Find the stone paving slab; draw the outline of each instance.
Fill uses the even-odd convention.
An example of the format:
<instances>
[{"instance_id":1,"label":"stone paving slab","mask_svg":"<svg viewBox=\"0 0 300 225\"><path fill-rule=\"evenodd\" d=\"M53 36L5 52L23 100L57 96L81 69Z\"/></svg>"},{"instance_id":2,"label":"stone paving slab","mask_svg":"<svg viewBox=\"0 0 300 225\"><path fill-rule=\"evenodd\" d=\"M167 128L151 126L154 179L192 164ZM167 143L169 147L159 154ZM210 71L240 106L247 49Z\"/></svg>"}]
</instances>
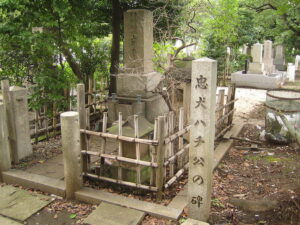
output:
<instances>
[{"instance_id":1,"label":"stone paving slab","mask_svg":"<svg viewBox=\"0 0 300 225\"><path fill-rule=\"evenodd\" d=\"M210 225L208 223L192 219L188 218L183 224L180 225Z\"/></svg>"},{"instance_id":2,"label":"stone paving slab","mask_svg":"<svg viewBox=\"0 0 300 225\"><path fill-rule=\"evenodd\" d=\"M22 224L8 218L7 218L0 216L0 224L3 225L22 225Z\"/></svg>"},{"instance_id":3,"label":"stone paving slab","mask_svg":"<svg viewBox=\"0 0 300 225\"><path fill-rule=\"evenodd\" d=\"M64 172L63 157L61 153L60 155L56 156L51 159L48 160L43 163L37 164L27 169L26 168L26 172L32 173L48 177L58 179L63 179L64 177Z\"/></svg>"},{"instance_id":4,"label":"stone paving slab","mask_svg":"<svg viewBox=\"0 0 300 225\"><path fill-rule=\"evenodd\" d=\"M87 223L91 225L135 225L140 224L145 215L145 213L140 211L115 205L103 202L84 220L84 223Z\"/></svg>"},{"instance_id":5,"label":"stone paving slab","mask_svg":"<svg viewBox=\"0 0 300 225\"><path fill-rule=\"evenodd\" d=\"M31 193L31 192L10 186L9 185L0 187L0 214L7 217L20 221L24 221L32 215L52 202L51 198L47 196L35 193Z\"/></svg>"}]
</instances>

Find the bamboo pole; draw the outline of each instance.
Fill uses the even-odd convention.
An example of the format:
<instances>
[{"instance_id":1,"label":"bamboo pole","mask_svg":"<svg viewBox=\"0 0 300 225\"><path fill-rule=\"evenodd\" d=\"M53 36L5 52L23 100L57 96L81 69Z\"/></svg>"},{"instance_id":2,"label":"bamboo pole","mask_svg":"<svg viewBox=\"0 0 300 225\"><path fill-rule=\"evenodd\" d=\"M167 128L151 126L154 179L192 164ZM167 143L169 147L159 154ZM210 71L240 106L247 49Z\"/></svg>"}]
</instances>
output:
<instances>
[{"instance_id":1,"label":"bamboo pole","mask_svg":"<svg viewBox=\"0 0 300 225\"><path fill-rule=\"evenodd\" d=\"M139 138L134 138L125 136L121 136L113 134L100 132L91 131L83 129L80 129L80 131L83 135L85 133L91 135L97 136L114 139L116 140L120 140L133 143L137 143L151 145L158 145L158 141L156 140L143 139Z\"/></svg>"},{"instance_id":2,"label":"bamboo pole","mask_svg":"<svg viewBox=\"0 0 300 225\"><path fill-rule=\"evenodd\" d=\"M221 107L219 107L214 111L217 112L224 109L225 108L232 104L233 104L238 100L240 99L236 98L228 102Z\"/></svg>"},{"instance_id":3,"label":"bamboo pole","mask_svg":"<svg viewBox=\"0 0 300 225\"><path fill-rule=\"evenodd\" d=\"M164 140L164 143L167 144L179 137L183 135L189 131L191 127L191 125L190 125L185 128L181 130L180 130L176 133L170 136Z\"/></svg>"},{"instance_id":4,"label":"bamboo pole","mask_svg":"<svg viewBox=\"0 0 300 225\"><path fill-rule=\"evenodd\" d=\"M178 124L179 130L182 130L184 127L184 109L182 106L179 111L179 126ZM187 158L183 155L183 156L178 157L178 168L182 168L185 160L183 159ZM181 149L183 148L183 136L180 136L179 139L178 144L178 148Z\"/></svg>"},{"instance_id":5,"label":"bamboo pole","mask_svg":"<svg viewBox=\"0 0 300 225\"><path fill-rule=\"evenodd\" d=\"M232 114L234 113L235 109L232 110L224 115L216 121L216 126L217 126L221 123ZM222 129L222 126L221 127Z\"/></svg>"},{"instance_id":6,"label":"bamboo pole","mask_svg":"<svg viewBox=\"0 0 300 225\"><path fill-rule=\"evenodd\" d=\"M163 186L166 188L170 187L174 182L178 180L179 177L183 174L186 169L187 171L188 166L188 162L187 164L185 164L183 168L178 171L175 175L176 176L174 176Z\"/></svg>"},{"instance_id":7,"label":"bamboo pole","mask_svg":"<svg viewBox=\"0 0 300 225\"><path fill-rule=\"evenodd\" d=\"M226 90L222 89L218 91L218 98L217 105L218 107L222 107L224 106L224 102L225 98L224 97L225 91ZM217 115L217 120L219 120L223 115L223 110L219 110L217 114L218 116Z\"/></svg>"},{"instance_id":8,"label":"bamboo pole","mask_svg":"<svg viewBox=\"0 0 300 225\"><path fill-rule=\"evenodd\" d=\"M165 123L164 125L165 120L163 116L159 116L161 117L158 117L158 126L157 135L158 141L157 151L157 164L158 166L156 170L156 182L157 192L157 201L161 201L162 200L163 182L164 181L163 172L164 166L163 168L164 160L164 153L165 149L164 138L165 130L164 132L165 127Z\"/></svg>"},{"instance_id":9,"label":"bamboo pole","mask_svg":"<svg viewBox=\"0 0 300 225\"><path fill-rule=\"evenodd\" d=\"M178 158L183 155L183 154L187 152L188 149L189 151L189 144L186 145L182 148L175 154L168 159L164 162L164 166L166 166L170 164L172 162L177 158Z\"/></svg>"},{"instance_id":10,"label":"bamboo pole","mask_svg":"<svg viewBox=\"0 0 300 225\"><path fill-rule=\"evenodd\" d=\"M104 112L103 115L102 131L102 133L106 133L107 126L107 122L108 116L107 112ZM106 137L103 137L103 139L102 146L100 151L101 153L105 153L106 145Z\"/></svg>"},{"instance_id":11,"label":"bamboo pole","mask_svg":"<svg viewBox=\"0 0 300 225\"><path fill-rule=\"evenodd\" d=\"M229 125L226 127L220 132L216 135L214 141L215 139L215 141L229 130L232 126L232 125L233 124Z\"/></svg>"},{"instance_id":12,"label":"bamboo pole","mask_svg":"<svg viewBox=\"0 0 300 225\"><path fill-rule=\"evenodd\" d=\"M151 159L151 163L155 163L157 159L157 154L156 149L155 147L151 145L150 148ZM157 140L158 121L158 120L156 117L154 124L154 129L153 140ZM150 183L150 185L153 186L155 182L154 183L155 179L155 170L153 167L151 170Z\"/></svg>"},{"instance_id":13,"label":"bamboo pole","mask_svg":"<svg viewBox=\"0 0 300 225\"><path fill-rule=\"evenodd\" d=\"M39 121L38 117L39 115L38 116L38 112L39 111L35 110L35 144L39 143L38 142L38 133L37 135L38 131L38 121Z\"/></svg>"},{"instance_id":14,"label":"bamboo pole","mask_svg":"<svg viewBox=\"0 0 300 225\"><path fill-rule=\"evenodd\" d=\"M174 113L173 111L169 113L169 135L173 134L174 130ZM174 144L172 140L169 144L169 157L173 156L174 154ZM170 165L170 176L174 176L174 163L172 160L172 163Z\"/></svg>"},{"instance_id":15,"label":"bamboo pole","mask_svg":"<svg viewBox=\"0 0 300 225\"><path fill-rule=\"evenodd\" d=\"M46 140L49 140L49 130L48 125L47 110L47 105L45 105L44 108L44 114L45 120L44 118L45 124L46 136Z\"/></svg>"},{"instance_id":16,"label":"bamboo pole","mask_svg":"<svg viewBox=\"0 0 300 225\"><path fill-rule=\"evenodd\" d=\"M147 190L153 191L157 191L157 187L153 187L146 185L138 184L126 181L119 180L102 176L95 175L90 173L85 173L87 174L82 174L85 176L96 179L107 181L113 183L120 184L131 187L134 187Z\"/></svg>"},{"instance_id":17,"label":"bamboo pole","mask_svg":"<svg viewBox=\"0 0 300 225\"><path fill-rule=\"evenodd\" d=\"M138 119L138 115L134 115L134 129L135 135L134 133L135 138L138 138L139 136L139 128ZM141 167L139 166L137 166L136 171L136 182L137 184L141 184ZM140 144L138 143L136 143L136 160L140 161Z\"/></svg>"},{"instance_id":18,"label":"bamboo pole","mask_svg":"<svg viewBox=\"0 0 300 225\"><path fill-rule=\"evenodd\" d=\"M83 150L82 149L81 153L87 155L91 155L103 158L105 158L122 162L134 164L144 166L155 168L157 168L157 163L147 162L149 161L138 160L121 156L106 154L102 154L98 152Z\"/></svg>"},{"instance_id":19,"label":"bamboo pole","mask_svg":"<svg viewBox=\"0 0 300 225\"><path fill-rule=\"evenodd\" d=\"M119 116L118 129L118 133L121 137L122 135L122 112L119 112ZM122 157L123 153L122 145L122 141L120 139L119 141L118 156L121 157ZM122 164L119 163L118 168L118 180L122 180Z\"/></svg>"}]
</instances>

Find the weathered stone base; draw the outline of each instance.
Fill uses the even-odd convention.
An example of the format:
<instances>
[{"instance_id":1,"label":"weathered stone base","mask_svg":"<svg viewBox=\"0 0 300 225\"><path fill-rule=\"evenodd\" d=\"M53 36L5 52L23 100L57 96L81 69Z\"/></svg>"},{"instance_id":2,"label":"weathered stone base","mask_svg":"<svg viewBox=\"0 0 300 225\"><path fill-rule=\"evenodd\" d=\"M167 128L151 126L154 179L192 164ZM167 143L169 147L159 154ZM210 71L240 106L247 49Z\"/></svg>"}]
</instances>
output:
<instances>
[{"instance_id":1,"label":"weathered stone base","mask_svg":"<svg viewBox=\"0 0 300 225\"><path fill-rule=\"evenodd\" d=\"M231 75L231 82L235 84L236 86L241 87L249 87L267 89L279 88L280 87L284 84L285 78L285 73L282 73L282 72L270 75L269 76L260 74L243 74L242 71L237 71L239 72L233 73Z\"/></svg>"},{"instance_id":2,"label":"weathered stone base","mask_svg":"<svg viewBox=\"0 0 300 225\"><path fill-rule=\"evenodd\" d=\"M264 74L264 63L249 63L249 73L252 74L252 73L255 74Z\"/></svg>"},{"instance_id":3,"label":"weathered stone base","mask_svg":"<svg viewBox=\"0 0 300 225\"><path fill-rule=\"evenodd\" d=\"M109 100L108 103L108 119L109 123L111 123L117 120L119 112L123 112L122 113L123 120L125 120L130 116L136 114L145 116L145 117L149 122L154 123L155 118L164 114L165 113L169 112L169 109L165 101L160 95L156 94L156 95L149 98L141 99L141 103L137 103L137 102L136 98L118 97L116 98L119 100L115 101Z\"/></svg>"},{"instance_id":4,"label":"weathered stone base","mask_svg":"<svg viewBox=\"0 0 300 225\"><path fill-rule=\"evenodd\" d=\"M157 86L158 86L162 79L162 75L160 73L156 72L151 72L153 73L141 74L127 73L119 74L116 76L117 84L117 95L120 96L132 97L136 97L140 95L143 98L147 98L153 96L154 94L153 92Z\"/></svg>"}]
</instances>

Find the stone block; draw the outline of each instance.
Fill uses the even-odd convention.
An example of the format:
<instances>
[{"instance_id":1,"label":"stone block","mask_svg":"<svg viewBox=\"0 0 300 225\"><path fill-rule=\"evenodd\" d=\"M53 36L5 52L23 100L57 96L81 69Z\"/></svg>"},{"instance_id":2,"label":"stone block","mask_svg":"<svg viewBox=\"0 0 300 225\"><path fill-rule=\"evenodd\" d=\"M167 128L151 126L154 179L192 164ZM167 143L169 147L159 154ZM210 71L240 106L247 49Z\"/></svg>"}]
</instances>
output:
<instances>
[{"instance_id":1,"label":"stone block","mask_svg":"<svg viewBox=\"0 0 300 225\"><path fill-rule=\"evenodd\" d=\"M249 63L249 69L248 73L263 74L264 74L264 64L262 63Z\"/></svg>"},{"instance_id":2,"label":"stone block","mask_svg":"<svg viewBox=\"0 0 300 225\"><path fill-rule=\"evenodd\" d=\"M266 89L270 89L279 88L282 86L284 79L284 74L282 73L278 73L267 76L268 75L256 74L243 74L242 71L237 71L239 72L233 73L231 75L231 82L235 84L240 87L252 87Z\"/></svg>"},{"instance_id":3,"label":"stone block","mask_svg":"<svg viewBox=\"0 0 300 225\"><path fill-rule=\"evenodd\" d=\"M143 98L145 98L153 96L154 94L153 92L157 86L158 86L162 79L162 75L161 74L156 72L151 72L153 73L141 74L125 73L117 75L117 95L120 96L132 97L136 97L139 95Z\"/></svg>"},{"instance_id":4,"label":"stone block","mask_svg":"<svg viewBox=\"0 0 300 225\"><path fill-rule=\"evenodd\" d=\"M119 112L123 113L122 114L123 121L124 120L126 120L129 116L133 115L133 108L132 104L126 104L118 103L116 106L116 119L117 117L116 121L118 118Z\"/></svg>"},{"instance_id":5,"label":"stone block","mask_svg":"<svg viewBox=\"0 0 300 225\"><path fill-rule=\"evenodd\" d=\"M153 71L153 64L152 60L153 56L153 15L151 11L143 9L133 9L128 11L124 13L124 65L125 69L132 69L132 72L139 73L149 73Z\"/></svg>"},{"instance_id":6,"label":"stone block","mask_svg":"<svg viewBox=\"0 0 300 225\"><path fill-rule=\"evenodd\" d=\"M149 122L154 123L155 119L159 116L161 116L165 113L169 112L169 108L167 104L163 98L161 97L163 96L158 95L157 98L153 99L153 101L146 102L146 117Z\"/></svg>"}]
</instances>

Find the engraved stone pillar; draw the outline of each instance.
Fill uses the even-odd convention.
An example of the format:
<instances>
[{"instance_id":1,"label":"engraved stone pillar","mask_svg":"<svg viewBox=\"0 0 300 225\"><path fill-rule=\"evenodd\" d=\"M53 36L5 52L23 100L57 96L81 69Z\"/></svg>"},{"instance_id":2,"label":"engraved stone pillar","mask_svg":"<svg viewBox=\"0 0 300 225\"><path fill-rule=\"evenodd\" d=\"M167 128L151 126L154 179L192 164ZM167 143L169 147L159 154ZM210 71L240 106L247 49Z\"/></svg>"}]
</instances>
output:
<instances>
[{"instance_id":1,"label":"engraved stone pillar","mask_svg":"<svg viewBox=\"0 0 300 225\"><path fill-rule=\"evenodd\" d=\"M62 145L63 154L64 170L64 177L66 188L66 198L74 198L74 193L82 187L82 165L81 154L80 139L79 116L78 112L74 112L70 111L71 112L66 112L61 114L61 123Z\"/></svg>"},{"instance_id":2,"label":"engraved stone pillar","mask_svg":"<svg viewBox=\"0 0 300 225\"><path fill-rule=\"evenodd\" d=\"M153 15L151 11L142 9L136 9L130 10L124 13L124 65L125 69L131 69L135 73L148 73L153 72L153 64L152 60L153 56L153 52L152 48L153 44Z\"/></svg>"},{"instance_id":3,"label":"engraved stone pillar","mask_svg":"<svg viewBox=\"0 0 300 225\"><path fill-rule=\"evenodd\" d=\"M217 61L207 58L203 58L193 61L192 66L191 100L191 124L193 125L190 131L189 167L188 188L188 197L189 217L193 219L205 221L208 219L210 211L212 184L213 157L214 147L215 125L216 86L217 72Z\"/></svg>"},{"instance_id":4,"label":"engraved stone pillar","mask_svg":"<svg viewBox=\"0 0 300 225\"><path fill-rule=\"evenodd\" d=\"M21 159L32 154L32 148L30 136L29 121L28 108L27 89L19 87L11 86L9 92L9 99L10 103L9 105L11 109L10 111L12 115L11 116L13 122L12 126L15 133L15 136L11 138L13 139L15 148L12 150L12 154L13 160L16 164Z\"/></svg>"}]
</instances>

